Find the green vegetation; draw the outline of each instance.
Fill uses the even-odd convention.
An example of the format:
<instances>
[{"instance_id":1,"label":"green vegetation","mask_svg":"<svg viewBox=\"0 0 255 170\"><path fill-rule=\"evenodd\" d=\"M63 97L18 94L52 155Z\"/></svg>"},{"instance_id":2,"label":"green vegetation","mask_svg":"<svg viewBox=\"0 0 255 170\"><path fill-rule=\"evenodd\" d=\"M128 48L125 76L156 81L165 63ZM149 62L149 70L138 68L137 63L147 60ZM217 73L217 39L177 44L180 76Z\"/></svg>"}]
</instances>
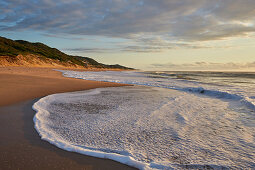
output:
<instances>
[{"instance_id":1,"label":"green vegetation","mask_svg":"<svg viewBox=\"0 0 255 170\"><path fill-rule=\"evenodd\" d=\"M98 62L91 58L86 57L74 56L68 55L62 52L55 48L52 48L44 44L40 43L32 43L27 41L21 40L16 40L16 41L2 37L0 37L0 56L6 56L15 57L20 54L24 55L31 54L37 55L40 57L44 58L48 58L58 60L62 62L68 62L86 67L91 66L91 67L100 68L122 69L132 69L123 66L117 65L106 65Z\"/></svg>"}]
</instances>

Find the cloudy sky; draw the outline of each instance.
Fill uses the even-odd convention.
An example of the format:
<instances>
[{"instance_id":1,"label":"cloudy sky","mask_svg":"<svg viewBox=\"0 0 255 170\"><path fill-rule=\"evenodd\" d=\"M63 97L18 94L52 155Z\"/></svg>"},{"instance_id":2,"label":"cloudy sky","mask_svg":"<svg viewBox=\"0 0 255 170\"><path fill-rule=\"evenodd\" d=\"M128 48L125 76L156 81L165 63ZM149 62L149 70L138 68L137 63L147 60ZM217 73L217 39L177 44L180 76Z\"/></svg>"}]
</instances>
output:
<instances>
[{"instance_id":1,"label":"cloudy sky","mask_svg":"<svg viewBox=\"0 0 255 170\"><path fill-rule=\"evenodd\" d=\"M126 66L149 70L255 70L255 0L0 0L0 35L12 39L22 39L34 42L42 42L52 47L58 48L68 54L78 55L91 57L101 62L112 64L118 63Z\"/></svg>"}]
</instances>

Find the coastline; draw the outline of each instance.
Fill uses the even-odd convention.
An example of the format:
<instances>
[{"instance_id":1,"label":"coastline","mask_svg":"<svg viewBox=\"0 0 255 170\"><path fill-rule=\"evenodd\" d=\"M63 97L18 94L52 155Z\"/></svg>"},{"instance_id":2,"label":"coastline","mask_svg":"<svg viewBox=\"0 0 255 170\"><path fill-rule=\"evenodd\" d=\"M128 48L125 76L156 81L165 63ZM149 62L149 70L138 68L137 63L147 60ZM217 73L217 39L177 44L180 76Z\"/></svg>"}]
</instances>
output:
<instances>
[{"instance_id":1,"label":"coastline","mask_svg":"<svg viewBox=\"0 0 255 170\"><path fill-rule=\"evenodd\" d=\"M5 106L10 104L14 104L19 102L27 100L46 96L51 94L68 92L86 90L96 88L104 87L125 86L124 84L110 83L106 82L92 81L64 77L61 72L55 71L53 70L54 68L28 67L17 67L0 67L0 82L1 80L0 89L0 106ZM79 69L69 69L69 70L89 71L93 70ZM96 69L92 71L103 71L105 70ZM56 68L57 69L67 69L69 68Z\"/></svg>"},{"instance_id":2,"label":"coastline","mask_svg":"<svg viewBox=\"0 0 255 170\"><path fill-rule=\"evenodd\" d=\"M33 117L35 113L32 109L32 105L40 98L47 95L57 93L86 90L94 88L105 87L124 86L123 84L89 81L63 77L62 73L52 70L52 68L11 67L0 67L0 78L1 82L0 87L0 137L1 135L0 148L1 152L0 157L0 169L136 169L108 159L96 158L62 150L47 142L42 140L34 128Z\"/></svg>"}]
</instances>

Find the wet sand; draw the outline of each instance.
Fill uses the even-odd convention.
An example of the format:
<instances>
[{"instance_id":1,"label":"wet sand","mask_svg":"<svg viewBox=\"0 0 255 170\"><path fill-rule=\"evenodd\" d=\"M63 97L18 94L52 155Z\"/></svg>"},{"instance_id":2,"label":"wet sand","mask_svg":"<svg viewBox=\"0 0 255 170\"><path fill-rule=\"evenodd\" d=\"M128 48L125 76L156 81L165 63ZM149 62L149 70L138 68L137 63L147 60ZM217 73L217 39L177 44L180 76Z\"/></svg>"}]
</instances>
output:
<instances>
[{"instance_id":1,"label":"wet sand","mask_svg":"<svg viewBox=\"0 0 255 170\"><path fill-rule=\"evenodd\" d=\"M32 105L40 98L47 95L55 93L83 90L100 87L121 86L118 84L92 81L88 81L69 78L64 78L60 73L48 68L33 68L11 67L0 67L0 138L0 169L135 169L111 160L96 158L62 150L52 145L45 141L41 140L38 134L34 128L33 117L35 113L32 109Z\"/></svg>"}]
</instances>

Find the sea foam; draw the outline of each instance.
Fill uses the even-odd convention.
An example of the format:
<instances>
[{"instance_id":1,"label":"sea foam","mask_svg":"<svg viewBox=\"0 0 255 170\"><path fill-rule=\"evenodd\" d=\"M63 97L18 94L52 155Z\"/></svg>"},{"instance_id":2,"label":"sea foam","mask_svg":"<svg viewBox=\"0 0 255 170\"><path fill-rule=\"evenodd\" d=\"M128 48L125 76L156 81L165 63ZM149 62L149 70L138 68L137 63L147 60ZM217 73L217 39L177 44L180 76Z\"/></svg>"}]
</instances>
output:
<instances>
[{"instance_id":1,"label":"sea foam","mask_svg":"<svg viewBox=\"0 0 255 170\"><path fill-rule=\"evenodd\" d=\"M254 167L254 161L251 157L255 156L253 139L252 134L253 127L246 127L239 119L239 114L229 107L229 101L223 101L218 98L201 97L195 94L177 90L149 87L136 86L132 87L121 87L97 89L80 92L56 94L44 97L34 104L33 107L37 112L34 118L35 127L42 139L47 141L65 150L102 158L107 158L141 169L166 169L213 168L217 169L228 168L239 168Z\"/></svg>"}]
</instances>

